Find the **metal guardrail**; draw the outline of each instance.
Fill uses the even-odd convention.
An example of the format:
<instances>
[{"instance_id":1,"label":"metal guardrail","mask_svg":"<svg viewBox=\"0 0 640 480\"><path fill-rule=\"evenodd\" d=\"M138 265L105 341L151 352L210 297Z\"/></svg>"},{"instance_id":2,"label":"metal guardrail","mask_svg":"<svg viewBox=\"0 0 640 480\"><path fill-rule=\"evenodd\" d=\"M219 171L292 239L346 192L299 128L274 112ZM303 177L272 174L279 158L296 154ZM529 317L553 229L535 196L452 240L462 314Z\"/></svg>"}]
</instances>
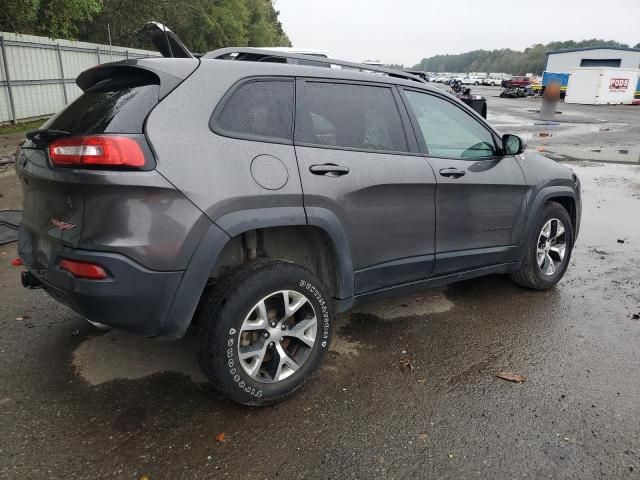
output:
<instances>
[{"instance_id":1,"label":"metal guardrail","mask_svg":"<svg viewBox=\"0 0 640 480\"><path fill-rule=\"evenodd\" d=\"M2 57L0 64L0 123L11 122L15 124L21 119L42 117L54 113L72 101L79 93L75 88L75 76L65 71L65 65L74 64L72 70L85 69L101 63L105 60L113 61L150 56L158 56L157 52L130 49L94 44L84 44L76 46L65 44L70 42L51 40L44 37L25 37L41 41L20 40L0 35L0 53ZM24 77L39 77L37 78L24 78L14 72L29 72ZM47 56L47 62L42 61L38 62L37 57ZM28 109L19 107L26 104L30 105ZM46 51L48 54L33 54ZM55 85L59 85L59 90L55 91ZM5 34L14 37L18 36L13 34ZM92 48L85 45L97 45Z\"/></svg>"}]
</instances>

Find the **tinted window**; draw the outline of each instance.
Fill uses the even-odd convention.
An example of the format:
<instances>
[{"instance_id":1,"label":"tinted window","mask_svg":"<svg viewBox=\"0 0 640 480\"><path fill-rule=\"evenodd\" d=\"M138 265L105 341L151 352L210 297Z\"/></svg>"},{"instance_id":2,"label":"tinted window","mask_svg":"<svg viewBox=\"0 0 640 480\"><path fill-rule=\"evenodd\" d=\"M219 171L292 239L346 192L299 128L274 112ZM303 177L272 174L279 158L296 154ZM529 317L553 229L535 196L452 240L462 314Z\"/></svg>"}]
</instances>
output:
<instances>
[{"instance_id":1,"label":"tinted window","mask_svg":"<svg viewBox=\"0 0 640 480\"><path fill-rule=\"evenodd\" d=\"M327 146L372 150L393 151L407 151L407 144L399 113L390 88L382 87L314 82L306 82L304 93L306 111L298 120L296 135L296 142Z\"/></svg>"},{"instance_id":2,"label":"tinted window","mask_svg":"<svg viewBox=\"0 0 640 480\"><path fill-rule=\"evenodd\" d=\"M149 79L112 78L101 82L89 89L76 100L42 127L68 131L74 134L105 133L142 133L145 119L149 113L158 102L159 96L159 84L149 83Z\"/></svg>"},{"instance_id":3,"label":"tinted window","mask_svg":"<svg viewBox=\"0 0 640 480\"><path fill-rule=\"evenodd\" d=\"M213 130L223 135L270 139L292 140L293 109L294 99L294 86L293 81L280 80L274 81L268 80L260 81L252 81L242 85L236 89L222 107L222 111L214 115Z\"/></svg>"},{"instance_id":4,"label":"tinted window","mask_svg":"<svg viewBox=\"0 0 640 480\"><path fill-rule=\"evenodd\" d=\"M432 95L411 91L405 92L410 107L414 112L430 154L437 156L456 158L473 158L490 157L496 154L494 141L490 132L478 121L459 107L450 102Z\"/></svg>"}]
</instances>

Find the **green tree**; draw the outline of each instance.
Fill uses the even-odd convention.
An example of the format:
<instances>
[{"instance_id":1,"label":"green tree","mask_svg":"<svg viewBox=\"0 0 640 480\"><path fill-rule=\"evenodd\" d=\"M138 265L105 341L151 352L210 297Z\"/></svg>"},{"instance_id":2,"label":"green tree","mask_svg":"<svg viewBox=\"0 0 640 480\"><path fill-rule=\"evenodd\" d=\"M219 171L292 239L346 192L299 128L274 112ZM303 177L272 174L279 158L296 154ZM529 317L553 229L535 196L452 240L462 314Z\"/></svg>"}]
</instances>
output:
<instances>
[{"instance_id":1,"label":"green tree","mask_svg":"<svg viewBox=\"0 0 640 480\"><path fill-rule=\"evenodd\" d=\"M36 23L37 16L40 4L40 0L3 0L0 10L0 31L15 32L33 32L33 27Z\"/></svg>"},{"instance_id":2,"label":"green tree","mask_svg":"<svg viewBox=\"0 0 640 480\"><path fill-rule=\"evenodd\" d=\"M438 55L424 59L413 68L433 72L502 72L516 74L532 73L541 74L546 65L546 52L572 48L597 47L601 46L618 47L626 47L629 46L615 41L608 41L596 39L579 41L552 42L546 45L540 44L533 45L521 52L508 49L503 49L490 51L484 50L477 50L456 55Z\"/></svg>"},{"instance_id":3,"label":"green tree","mask_svg":"<svg viewBox=\"0 0 640 480\"><path fill-rule=\"evenodd\" d=\"M82 25L91 22L93 17L102 9L102 0L3 0L3 4L0 10L0 30L48 36L54 38L73 38L79 31Z\"/></svg>"},{"instance_id":4,"label":"green tree","mask_svg":"<svg viewBox=\"0 0 640 480\"><path fill-rule=\"evenodd\" d=\"M74 38L79 31L82 23L90 23L92 19L102 8L102 2L99 0L46 0L41 2L40 10L38 16L36 32L54 38Z\"/></svg>"},{"instance_id":5,"label":"green tree","mask_svg":"<svg viewBox=\"0 0 640 480\"><path fill-rule=\"evenodd\" d=\"M290 42L278 20L278 12L274 9L272 1L268 0L246 0L246 4L249 12L248 37L248 46L289 46Z\"/></svg>"},{"instance_id":6,"label":"green tree","mask_svg":"<svg viewBox=\"0 0 640 480\"><path fill-rule=\"evenodd\" d=\"M146 38L138 33L145 22L154 20L167 24L193 52L204 52L227 46L291 46L290 42L279 20L279 13L275 10L272 0L0 0L3 4L0 10L0 30L43 35L57 38L78 39L128 47L151 48Z\"/></svg>"}]
</instances>

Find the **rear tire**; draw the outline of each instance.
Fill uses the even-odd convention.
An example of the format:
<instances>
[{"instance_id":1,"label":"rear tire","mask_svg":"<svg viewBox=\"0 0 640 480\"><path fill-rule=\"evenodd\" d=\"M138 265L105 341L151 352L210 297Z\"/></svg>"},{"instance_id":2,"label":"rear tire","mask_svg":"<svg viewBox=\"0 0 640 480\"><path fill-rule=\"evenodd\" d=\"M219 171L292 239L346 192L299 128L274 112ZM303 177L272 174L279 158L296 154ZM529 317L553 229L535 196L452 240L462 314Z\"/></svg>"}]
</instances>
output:
<instances>
[{"instance_id":1,"label":"rear tire","mask_svg":"<svg viewBox=\"0 0 640 480\"><path fill-rule=\"evenodd\" d=\"M264 406L282 401L301 388L320 364L329 346L333 317L331 301L319 279L301 266L289 262L268 260L241 266L219 281L216 287L206 293L199 315L198 359L203 372L222 394L234 401L243 405Z\"/></svg>"},{"instance_id":2,"label":"rear tire","mask_svg":"<svg viewBox=\"0 0 640 480\"><path fill-rule=\"evenodd\" d=\"M529 237L526 241L525 252L520 269L511 274L511 278L516 284L528 288L542 290L549 289L558 283L566 271L572 252L574 235L572 221L566 209L561 205L555 202L547 202L538 217Z\"/></svg>"}]
</instances>

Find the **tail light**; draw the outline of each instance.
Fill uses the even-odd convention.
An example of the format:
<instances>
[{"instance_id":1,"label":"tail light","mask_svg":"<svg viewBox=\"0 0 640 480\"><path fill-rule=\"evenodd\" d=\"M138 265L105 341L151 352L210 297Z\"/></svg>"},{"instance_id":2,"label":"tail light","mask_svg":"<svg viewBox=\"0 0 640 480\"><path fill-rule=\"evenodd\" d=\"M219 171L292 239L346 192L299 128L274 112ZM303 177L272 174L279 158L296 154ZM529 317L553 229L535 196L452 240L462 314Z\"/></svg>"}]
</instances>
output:
<instances>
[{"instance_id":1,"label":"tail light","mask_svg":"<svg viewBox=\"0 0 640 480\"><path fill-rule=\"evenodd\" d=\"M59 264L59 269L70 272L74 277L94 280L102 280L108 278L105 268L98 264L67 259L62 259Z\"/></svg>"},{"instance_id":2,"label":"tail light","mask_svg":"<svg viewBox=\"0 0 640 480\"><path fill-rule=\"evenodd\" d=\"M77 167L88 166L121 167L142 167L146 164L144 154L139 144L132 138L120 136L81 136L56 139L49 146L49 155L53 164L57 166L73 166Z\"/></svg>"}]
</instances>

